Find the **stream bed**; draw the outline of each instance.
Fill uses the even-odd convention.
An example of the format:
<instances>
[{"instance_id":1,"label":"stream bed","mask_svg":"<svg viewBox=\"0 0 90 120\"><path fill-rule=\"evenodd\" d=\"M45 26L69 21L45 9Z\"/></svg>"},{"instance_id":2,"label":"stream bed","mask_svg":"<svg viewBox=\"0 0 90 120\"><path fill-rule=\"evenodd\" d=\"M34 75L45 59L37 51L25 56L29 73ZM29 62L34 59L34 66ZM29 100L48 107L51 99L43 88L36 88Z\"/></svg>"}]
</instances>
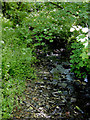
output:
<instances>
[{"instance_id":1,"label":"stream bed","mask_svg":"<svg viewBox=\"0 0 90 120\"><path fill-rule=\"evenodd\" d=\"M89 114L90 106L90 87L87 82L82 82L79 80L75 80L74 74L70 72L70 64L65 56L57 55L53 54L55 55L46 55L39 58L40 60L40 62L36 65L35 66L36 68L37 80L26 80L26 91L24 92L25 98L21 103L19 98L18 102L19 100L20 109L14 110L13 116L14 114L14 119L16 118L24 120L28 119L32 120L33 119L45 119L69 120L90 120L90 112Z\"/></svg>"}]
</instances>

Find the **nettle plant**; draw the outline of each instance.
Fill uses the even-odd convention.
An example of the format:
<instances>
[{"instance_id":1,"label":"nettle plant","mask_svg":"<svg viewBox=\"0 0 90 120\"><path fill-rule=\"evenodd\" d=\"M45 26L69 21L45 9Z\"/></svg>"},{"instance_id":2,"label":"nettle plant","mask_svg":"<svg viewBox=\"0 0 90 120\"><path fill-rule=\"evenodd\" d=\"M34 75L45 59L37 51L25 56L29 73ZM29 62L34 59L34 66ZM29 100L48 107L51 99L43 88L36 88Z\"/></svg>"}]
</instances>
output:
<instances>
[{"instance_id":1,"label":"nettle plant","mask_svg":"<svg viewBox=\"0 0 90 120\"><path fill-rule=\"evenodd\" d=\"M87 53L88 53L88 38L87 31L88 33L88 28L82 28L81 26L75 27L77 26L73 26L70 30L71 32L75 32L76 31L77 33L77 30L79 34L76 38L75 43L74 41L71 45L72 51L72 55L70 56L71 60L70 59L71 65L71 71L74 72L76 77L80 79L84 79L87 75L88 73L89 75L89 70L90 68L89 63L89 59L88 61L89 57Z\"/></svg>"}]
</instances>

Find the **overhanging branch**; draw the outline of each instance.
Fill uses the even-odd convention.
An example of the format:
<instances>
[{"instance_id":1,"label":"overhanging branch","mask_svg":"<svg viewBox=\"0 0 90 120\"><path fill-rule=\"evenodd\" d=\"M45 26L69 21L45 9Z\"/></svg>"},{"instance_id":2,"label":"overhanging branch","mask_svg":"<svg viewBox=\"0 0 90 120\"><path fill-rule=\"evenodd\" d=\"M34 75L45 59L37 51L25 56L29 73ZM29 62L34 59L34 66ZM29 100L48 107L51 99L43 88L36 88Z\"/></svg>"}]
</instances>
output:
<instances>
[{"instance_id":1,"label":"overhanging branch","mask_svg":"<svg viewBox=\"0 0 90 120\"><path fill-rule=\"evenodd\" d=\"M48 2L56 6L57 8L64 9L61 5L60 7L59 5L52 2ZM75 14L70 11L65 11L68 12L73 15L75 16L79 16Z\"/></svg>"}]
</instances>

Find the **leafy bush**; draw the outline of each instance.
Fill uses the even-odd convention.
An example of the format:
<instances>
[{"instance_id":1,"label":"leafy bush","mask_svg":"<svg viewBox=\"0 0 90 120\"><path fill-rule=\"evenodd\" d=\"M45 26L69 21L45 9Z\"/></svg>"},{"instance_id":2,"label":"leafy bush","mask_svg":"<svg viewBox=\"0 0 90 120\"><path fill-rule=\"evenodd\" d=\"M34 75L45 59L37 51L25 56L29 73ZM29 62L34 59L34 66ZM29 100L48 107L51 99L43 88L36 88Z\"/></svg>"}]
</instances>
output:
<instances>
[{"instance_id":1,"label":"leafy bush","mask_svg":"<svg viewBox=\"0 0 90 120\"><path fill-rule=\"evenodd\" d=\"M71 68L72 68L71 71L73 71L75 74L77 78L84 79L86 76L87 75L90 73L89 69L90 69L89 57L87 53L88 53L88 36L86 34L88 31L88 29L86 28L82 28L80 29L84 32L87 32L82 34L81 34L78 36L77 37L75 42L71 44L73 45L71 45L72 51L72 55L69 57L71 58L70 62L72 63ZM74 29L70 29L73 31L74 31Z\"/></svg>"},{"instance_id":2,"label":"leafy bush","mask_svg":"<svg viewBox=\"0 0 90 120\"><path fill-rule=\"evenodd\" d=\"M70 15L68 16L66 12L67 11L63 11L57 8L52 7L50 11L46 10L48 9L46 6L46 9L42 9L44 10L38 12L34 12L27 17L22 21L22 26L24 30L22 31L28 30L28 36L26 32L26 36L28 40L28 45L30 41L35 47L38 46L45 46L46 44L50 44L52 47L54 41L57 47L58 42L59 43L65 43L67 38L68 38L69 34L69 31L70 27L74 21L74 16ZM29 39L30 37L31 35L31 39ZM63 15L64 13L65 17ZM71 19L72 17L72 21ZM60 48L60 44L59 45Z\"/></svg>"}]
</instances>

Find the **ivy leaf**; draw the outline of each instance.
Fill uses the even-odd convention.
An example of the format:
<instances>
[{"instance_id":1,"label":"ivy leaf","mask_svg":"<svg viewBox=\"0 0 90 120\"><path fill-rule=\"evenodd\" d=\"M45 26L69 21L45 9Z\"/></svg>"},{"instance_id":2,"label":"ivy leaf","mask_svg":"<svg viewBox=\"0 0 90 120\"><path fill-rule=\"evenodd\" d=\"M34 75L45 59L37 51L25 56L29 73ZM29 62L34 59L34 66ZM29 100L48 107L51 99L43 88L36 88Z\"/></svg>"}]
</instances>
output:
<instances>
[{"instance_id":1,"label":"ivy leaf","mask_svg":"<svg viewBox=\"0 0 90 120\"><path fill-rule=\"evenodd\" d=\"M27 42L28 43L34 41L32 39L28 39Z\"/></svg>"},{"instance_id":2,"label":"ivy leaf","mask_svg":"<svg viewBox=\"0 0 90 120\"><path fill-rule=\"evenodd\" d=\"M42 41L41 45L45 45L44 41L43 43Z\"/></svg>"},{"instance_id":3,"label":"ivy leaf","mask_svg":"<svg viewBox=\"0 0 90 120\"><path fill-rule=\"evenodd\" d=\"M40 45L40 43L35 43L34 46L36 46Z\"/></svg>"},{"instance_id":4,"label":"ivy leaf","mask_svg":"<svg viewBox=\"0 0 90 120\"><path fill-rule=\"evenodd\" d=\"M83 67L84 65L82 60L79 64L79 66Z\"/></svg>"},{"instance_id":5,"label":"ivy leaf","mask_svg":"<svg viewBox=\"0 0 90 120\"><path fill-rule=\"evenodd\" d=\"M83 57L81 58L84 59L88 58L88 55L84 52L79 56Z\"/></svg>"},{"instance_id":6,"label":"ivy leaf","mask_svg":"<svg viewBox=\"0 0 90 120\"><path fill-rule=\"evenodd\" d=\"M52 35L52 33L49 33L49 35Z\"/></svg>"},{"instance_id":7,"label":"ivy leaf","mask_svg":"<svg viewBox=\"0 0 90 120\"><path fill-rule=\"evenodd\" d=\"M50 42L53 42L53 40L50 40Z\"/></svg>"}]
</instances>

